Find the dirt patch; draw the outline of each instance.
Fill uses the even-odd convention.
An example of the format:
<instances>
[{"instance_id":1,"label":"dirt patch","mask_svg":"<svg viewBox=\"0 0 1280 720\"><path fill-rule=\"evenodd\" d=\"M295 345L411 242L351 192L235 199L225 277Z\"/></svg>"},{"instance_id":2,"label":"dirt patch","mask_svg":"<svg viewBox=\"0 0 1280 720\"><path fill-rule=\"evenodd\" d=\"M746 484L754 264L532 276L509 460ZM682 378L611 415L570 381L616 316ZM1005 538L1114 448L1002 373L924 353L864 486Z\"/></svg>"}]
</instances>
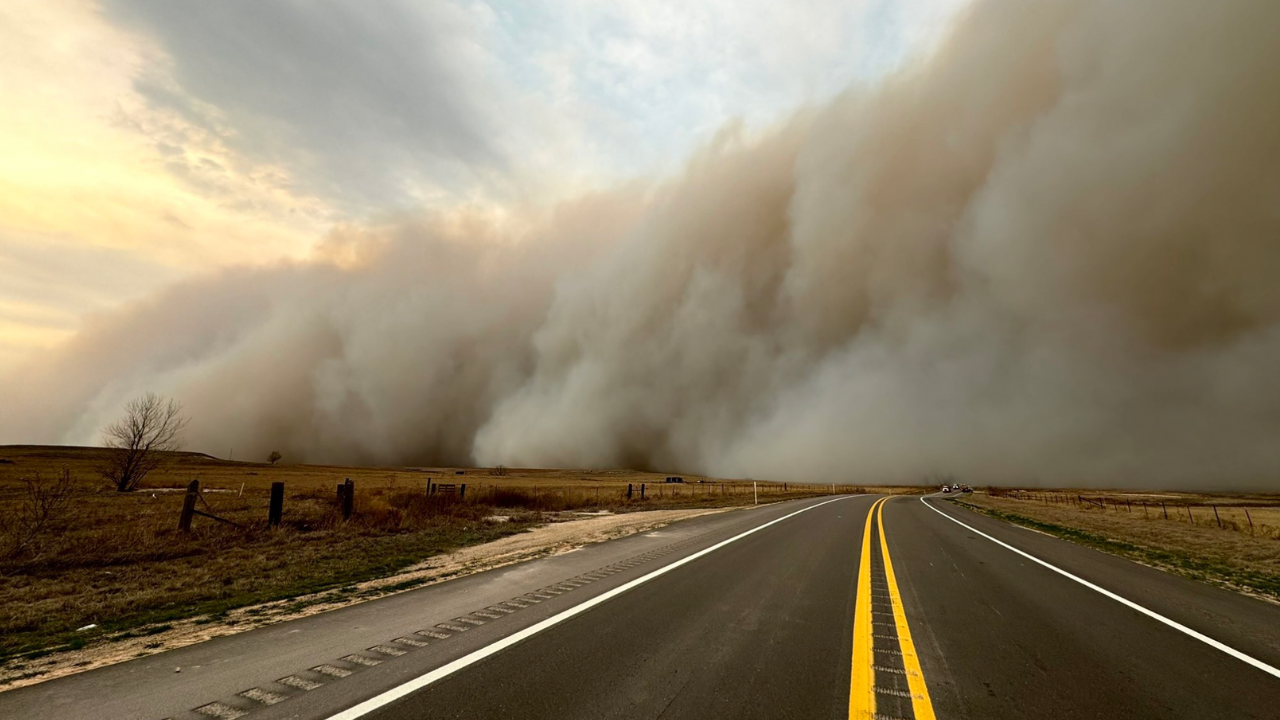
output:
<instances>
[{"instance_id":1,"label":"dirt patch","mask_svg":"<svg viewBox=\"0 0 1280 720\"><path fill-rule=\"evenodd\" d=\"M728 510L724 508L701 508L646 511L588 517L566 514L570 519L545 525L488 543L438 555L393 575L350 585L343 588L239 608L215 617L201 616L156 626L137 628L117 636L104 638L79 650L57 652L16 665L0 668L0 692L268 625L312 615L446 580L543 556L566 552L586 545L656 529L676 521Z\"/></svg>"}]
</instances>

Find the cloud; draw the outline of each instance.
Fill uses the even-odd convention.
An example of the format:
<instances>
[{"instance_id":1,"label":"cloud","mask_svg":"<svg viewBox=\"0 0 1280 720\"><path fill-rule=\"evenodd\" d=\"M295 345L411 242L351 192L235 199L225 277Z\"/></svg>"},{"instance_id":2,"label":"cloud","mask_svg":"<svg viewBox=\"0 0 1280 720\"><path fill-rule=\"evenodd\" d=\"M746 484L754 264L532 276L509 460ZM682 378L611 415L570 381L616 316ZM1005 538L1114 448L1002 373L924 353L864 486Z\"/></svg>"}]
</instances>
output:
<instances>
[{"instance_id":1,"label":"cloud","mask_svg":"<svg viewBox=\"0 0 1280 720\"><path fill-rule=\"evenodd\" d=\"M762 128L821 85L831 91L851 73L865 19L875 15L889 44L903 45L917 23L884 20L874 4L809 3L780 15L763 7L653 5L648 3L502 4L384 0L369 3L231 2L184 8L145 0L15 0L0 9L0 45L9 51L0 70L7 101L0 129L0 264L25 274L10 284L9 295L41 278L40 291L6 303L0 354L12 358L67 337L82 315L137 299L176 277L227 265L307 258L334 223L377 222L406 209L480 207L499 214L554 202L640 175L671 172L690 147L709 138L726 117L740 114L751 127ZM63 252L79 252L102 262L67 263ZM117 288L114 300L84 289L103 286ZM892 16L915 17L894 3Z\"/></svg>"},{"instance_id":2,"label":"cloud","mask_svg":"<svg viewBox=\"0 0 1280 720\"><path fill-rule=\"evenodd\" d=\"M730 124L664 183L627 185L543 208L430 210L420 217L340 228L324 244L334 262L233 270L180 284L119 313L103 317L0 389L15 410L0 420L0 436L11 441L91 441L124 400L148 389L168 393L187 403L193 448L253 457L277 448L298 459L373 462L642 467L805 481L915 481L930 472L953 472L974 483L1264 488L1277 471L1280 393L1273 366L1280 355L1280 214L1280 100L1280 48L1271 39L1280 6L1260 0L1197 4L985 0L972 7L936 53L877 84L859 83L832 101L800 111L767 131Z\"/></svg>"},{"instance_id":3,"label":"cloud","mask_svg":"<svg viewBox=\"0 0 1280 720\"><path fill-rule=\"evenodd\" d=\"M873 81L893 70L908 57L930 47L965 0L854 1L808 0L786 4L724 1L683 3L619 0L612 2L538 0L494 3L500 39L494 51L522 85L537 86L566 124L582 123L575 133L616 174L673 173L695 145L708 141L726 120L737 118L752 128L766 127L793 112L799 104L827 101L853 81Z\"/></svg>"},{"instance_id":4,"label":"cloud","mask_svg":"<svg viewBox=\"0 0 1280 720\"><path fill-rule=\"evenodd\" d=\"M315 238L332 222L330 213L318 200L292 192L281 169L244 160L206 132L172 113L154 109L132 89L135 76L157 59L154 48L103 21L92 4L78 0L16 0L0 8L0 45L6 52L0 71L6 102L0 117L0 278L0 363L16 360L32 348L52 346L78 327L82 316L137 299L178 278L229 262L258 263L306 255Z\"/></svg>"},{"instance_id":5,"label":"cloud","mask_svg":"<svg viewBox=\"0 0 1280 720\"><path fill-rule=\"evenodd\" d=\"M505 3L387 0L356 3L233 0L185 8L163 0L105 0L111 18L158 45L164 59L136 79L136 88L156 108L172 111L258 162L285 167L297 185L359 217L381 210L480 198L505 203L559 199L547 186L572 192L602 181L675 169L673 162L729 118L741 117L754 127L772 122L801 102L830 97L852 78L878 77L936 34L963 0L913 0L909 2L808 0L782 8L768 3L536 2Z\"/></svg>"},{"instance_id":6,"label":"cloud","mask_svg":"<svg viewBox=\"0 0 1280 720\"><path fill-rule=\"evenodd\" d=\"M159 43L170 65L138 79L138 90L154 104L178 112L189 121L223 137L232 148L262 162L286 166L304 189L350 207L407 203L423 185L446 187L466 184L475 173L502 173L510 163L499 112L503 106L490 100L508 94L501 74L479 39L488 20L484 6L378 0L367 2L258 2L243 0L182 6L160 0L108 0L110 16Z\"/></svg>"}]
</instances>

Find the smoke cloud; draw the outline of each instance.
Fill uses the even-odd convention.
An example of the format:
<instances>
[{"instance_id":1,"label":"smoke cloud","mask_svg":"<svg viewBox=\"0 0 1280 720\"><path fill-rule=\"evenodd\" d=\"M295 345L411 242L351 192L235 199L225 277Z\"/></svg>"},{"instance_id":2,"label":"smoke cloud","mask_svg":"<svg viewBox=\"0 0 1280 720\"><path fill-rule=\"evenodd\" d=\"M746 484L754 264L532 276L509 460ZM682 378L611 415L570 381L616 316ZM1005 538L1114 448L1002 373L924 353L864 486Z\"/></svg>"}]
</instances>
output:
<instances>
[{"instance_id":1,"label":"smoke cloud","mask_svg":"<svg viewBox=\"0 0 1280 720\"><path fill-rule=\"evenodd\" d=\"M333 262L231 271L178 285L144 303L92 320L75 340L0 384L5 400L0 437L8 441L92 442L127 398L149 389L178 397L190 412L189 445L210 452L260 458L277 448L292 460L648 468L801 481L908 482L947 471L974 483L1273 488L1280 463L1280 80L1280 2L1021 2L994 0L974 4L937 51L874 87L857 87L760 135L728 126L675 177L658 184L624 186L547 209L496 217L464 211L334 232L325 246Z\"/></svg>"}]
</instances>

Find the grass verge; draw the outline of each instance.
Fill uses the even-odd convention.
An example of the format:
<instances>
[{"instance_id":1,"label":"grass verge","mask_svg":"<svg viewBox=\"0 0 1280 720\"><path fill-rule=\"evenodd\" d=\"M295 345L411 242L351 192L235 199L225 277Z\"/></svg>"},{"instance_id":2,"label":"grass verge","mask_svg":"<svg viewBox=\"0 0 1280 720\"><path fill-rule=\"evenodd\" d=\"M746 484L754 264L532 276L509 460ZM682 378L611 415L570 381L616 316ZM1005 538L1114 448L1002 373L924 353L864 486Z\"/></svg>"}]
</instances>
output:
<instances>
[{"instance_id":1,"label":"grass verge","mask_svg":"<svg viewBox=\"0 0 1280 720\"><path fill-rule=\"evenodd\" d=\"M310 604L325 602L323 592L339 593L352 584L391 575L435 555L471 545L492 541L533 527L537 520L532 517L498 524L435 517L430 526L403 532L372 533L358 527L311 531L288 528L272 532L265 538L236 538L218 528L191 538L160 537L191 546L180 548L176 556L132 559L125 563L83 561L6 576L0 584L0 602L9 608L0 614L0 667L19 664L62 650L77 650L90 643L115 641L161 632L173 621L195 617L218 621L235 608L305 596L317 597Z\"/></svg>"},{"instance_id":2,"label":"grass verge","mask_svg":"<svg viewBox=\"0 0 1280 720\"><path fill-rule=\"evenodd\" d=\"M261 604L294 599L299 611L355 584L388 577L435 556L523 532L540 524L602 512L621 513L644 510L713 508L767 502L824 494L834 488L689 477L668 484L666 475L623 470L568 470L445 468L361 468L231 462L192 453L174 453L133 492L117 493L95 476L102 449L0 445L0 551L0 672L20 675L28 662L55 652L140 637L177 621L253 622L252 611ZM176 528L186 486L197 478L202 493L195 509L228 522L197 515L188 533ZM279 527L267 527L268 500L273 482L285 483L283 517ZM349 478L354 482L354 515L343 520L335 487Z\"/></svg>"},{"instance_id":3,"label":"grass verge","mask_svg":"<svg viewBox=\"0 0 1280 720\"><path fill-rule=\"evenodd\" d=\"M1095 532L986 505L954 499L956 504L990 517L1032 529L1089 547L1200 581L1228 588L1280 603L1280 574L1261 569L1242 566L1228 559L1200 550L1181 548L1157 547L1127 539L1111 537Z\"/></svg>"}]
</instances>

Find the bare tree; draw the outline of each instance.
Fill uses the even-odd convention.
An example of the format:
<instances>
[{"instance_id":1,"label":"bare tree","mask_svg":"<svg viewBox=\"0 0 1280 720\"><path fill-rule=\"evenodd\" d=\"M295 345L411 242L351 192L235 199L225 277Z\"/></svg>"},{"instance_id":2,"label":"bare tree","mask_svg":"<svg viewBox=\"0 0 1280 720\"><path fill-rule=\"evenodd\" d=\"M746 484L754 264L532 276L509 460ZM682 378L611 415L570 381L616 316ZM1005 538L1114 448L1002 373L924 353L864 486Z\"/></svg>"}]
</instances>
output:
<instances>
[{"instance_id":1,"label":"bare tree","mask_svg":"<svg viewBox=\"0 0 1280 720\"><path fill-rule=\"evenodd\" d=\"M282 458L281 452L273 450L268 456L269 462L273 465Z\"/></svg>"},{"instance_id":2,"label":"bare tree","mask_svg":"<svg viewBox=\"0 0 1280 720\"><path fill-rule=\"evenodd\" d=\"M21 504L10 513L0 514L0 537L4 540L6 556L15 557L36 546L41 536L58 530L62 523L73 486L69 468L63 467L56 480L44 480L37 471L32 478L23 478L24 492Z\"/></svg>"},{"instance_id":3,"label":"bare tree","mask_svg":"<svg viewBox=\"0 0 1280 720\"><path fill-rule=\"evenodd\" d=\"M104 431L104 445L111 450L100 470L103 477L115 486L117 491L126 492L135 489L147 474L159 466L163 459L162 452L178 450L181 446L182 432L188 420L181 414L181 405L174 400L150 393L126 403L124 417L108 426Z\"/></svg>"}]
</instances>

